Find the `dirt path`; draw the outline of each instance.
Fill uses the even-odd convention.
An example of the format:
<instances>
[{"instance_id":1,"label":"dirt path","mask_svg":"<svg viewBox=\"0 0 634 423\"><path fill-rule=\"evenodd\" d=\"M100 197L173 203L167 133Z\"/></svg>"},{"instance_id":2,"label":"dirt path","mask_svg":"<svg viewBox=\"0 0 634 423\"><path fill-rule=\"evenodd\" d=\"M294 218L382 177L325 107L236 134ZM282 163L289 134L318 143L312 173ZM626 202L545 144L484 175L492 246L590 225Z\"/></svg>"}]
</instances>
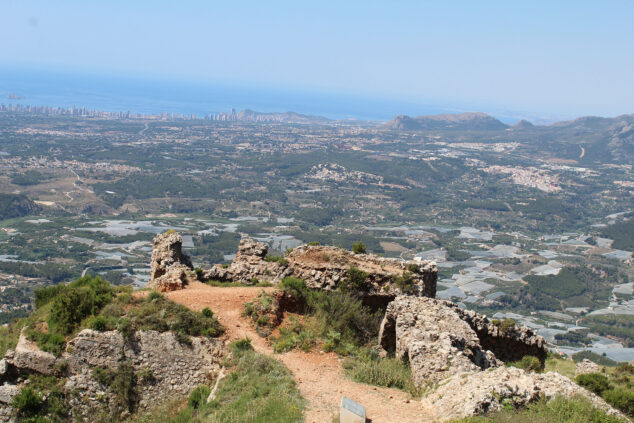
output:
<instances>
[{"instance_id":1,"label":"dirt path","mask_svg":"<svg viewBox=\"0 0 634 423\"><path fill-rule=\"evenodd\" d=\"M408 395L402 391L356 383L344 377L340 359L333 353L292 351L284 354L276 354L275 357L284 363L294 375L301 393L308 402L305 418L306 423L330 423L339 410L341 398L344 395L358 402L366 407L368 417L374 423L417 423L433 421L429 410L425 410L418 400L409 401ZM244 303L253 299L262 290L270 291L274 288L252 288L248 287L230 288L213 287L197 282L190 285L184 290L167 293L169 298L194 310L200 310L205 307L211 308L222 325L226 328L228 338L232 340L246 337L250 338L256 352L273 355L272 349L266 340L257 335L248 322L241 317Z\"/></svg>"}]
</instances>

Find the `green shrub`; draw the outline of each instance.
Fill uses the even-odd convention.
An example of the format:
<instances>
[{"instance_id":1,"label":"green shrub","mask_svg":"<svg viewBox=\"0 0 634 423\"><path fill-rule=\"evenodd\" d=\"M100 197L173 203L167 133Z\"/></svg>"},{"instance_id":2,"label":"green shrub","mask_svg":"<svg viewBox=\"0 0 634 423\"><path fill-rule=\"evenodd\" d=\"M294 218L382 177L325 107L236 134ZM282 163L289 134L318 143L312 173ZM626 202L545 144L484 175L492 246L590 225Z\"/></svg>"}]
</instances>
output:
<instances>
[{"instance_id":1,"label":"green shrub","mask_svg":"<svg viewBox=\"0 0 634 423\"><path fill-rule=\"evenodd\" d=\"M265 257L265 261L270 262L277 262L282 265L284 266L288 266L288 261L285 257L281 256L276 256L268 255Z\"/></svg>"},{"instance_id":2,"label":"green shrub","mask_svg":"<svg viewBox=\"0 0 634 423\"><path fill-rule=\"evenodd\" d=\"M253 349L250 338L243 338L233 342L230 347L233 354L237 356L241 353L247 351L252 351Z\"/></svg>"},{"instance_id":3,"label":"green shrub","mask_svg":"<svg viewBox=\"0 0 634 423\"><path fill-rule=\"evenodd\" d=\"M538 358L534 356L526 355L521 360L513 362L507 363L507 365L523 369L528 371L539 372L543 371L543 367L542 363Z\"/></svg>"},{"instance_id":4,"label":"green shrub","mask_svg":"<svg viewBox=\"0 0 634 423\"><path fill-rule=\"evenodd\" d=\"M204 385L200 385L193 390L188 399L188 406L194 409L198 409L201 405L205 404L207 398L212 390L208 386Z\"/></svg>"},{"instance_id":5,"label":"green shrub","mask_svg":"<svg viewBox=\"0 0 634 423\"><path fill-rule=\"evenodd\" d=\"M40 289L36 289L34 293L35 295L35 304L37 308L41 308L43 306L47 304L64 290L68 289L68 286L64 284L59 285L46 287Z\"/></svg>"},{"instance_id":6,"label":"green shrub","mask_svg":"<svg viewBox=\"0 0 634 423\"><path fill-rule=\"evenodd\" d=\"M407 271L403 271L401 276L393 276L392 278L394 282L400 290L404 293L409 293L412 289L414 285L414 278L413 273Z\"/></svg>"},{"instance_id":7,"label":"green shrub","mask_svg":"<svg viewBox=\"0 0 634 423\"><path fill-rule=\"evenodd\" d=\"M118 404L129 411L133 411L137 397L137 393L136 389L137 383L137 378L132 366L129 361L120 362L117 369L114 373L111 382L109 386L112 392L116 395Z\"/></svg>"},{"instance_id":8,"label":"green shrub","mask_svg":"<svg viewBox=\"0 0 634 423\"><path fill-rule=\"evenodd\" d=\"M130 319L126 317L123 317L118 320L117 325L117 330L120 332L124 339L128 339L129 338L134 334L135 330L132 323Z\"/></svg>"},{"instance_id":9,"label":"green shrub","mask_svg":"<svg viewBox=\"0 0 634 423\"><path fill-rule=\"evenodd\" d=\"M156 377L151 369L147 367L142 368L144 369L139 370L138 375L138 377L143 383L148 384L152 384L156 382Z\"/></svg>"},{"instance_id":10,"label":"green shrub","mask_svg":"<svg viewBox=\"0 0 634 423\"><path fill-rule=\"evenodd\" d=\"M414 263L409 263L407 267L409 272L416 274L420 273L421 271L420 267L418 264Z\"/></svg>"},{"instance_id":11,"label":"green shrub","mask_svg":"<svg viewBox=\"0 0 634 423\"><path fill-rule=\"evenodd\" d=\"M420 390L415 386L409 365L396 358L385 358L381 359L376 352L368 349L361 349L356 357L346 360L344 366L346 375L356 382L365 383L378 386L397 388L406 391L415 396L420 395Z\"/></svg>"},{"instance_id":12,"label":"green shrub","mask_svg":"<svg viewBox=\"0 0 634 423\"><path fill-rule=\"evenodd\" d=\"M571 398L560 396L550 400L541 400L535 403L531 404L525 409L520 410L510 409L506 409L484 416L474 417L453 421L464 423L577 423L581 422L594 423L625 423L622 419L609 415L605 412L597 408L590 402L586 399L580 396Z\"/></svg>"},{"instance_id":13,"label":"green shrub","mask_svg":"<svg viewBox=\"0 0 634 423\"><path fill-rule=\"evenodd\" d=\"M511 318L507 318L503 320L499 326L501 332L506 332L513 329L516 325L516 321Z\"/></svg>"},{"instance_id":14,"label":"green shrub","mask_svg":"<svg viewBox=\"0 0 634 423\"><path fill-rule=\"evenodd\" d=\"M347 271L347 277L338 284L338 288L343 291L359 292L368 290L368 282L367 284L368 273L364 272L360 270L355 267L350 267Z\"/></svg>"},{"instance_id":15,"label":"green shrub","mask_svg":"<svg viewBox=\"0 0 634 423\"><path fill-rule=\"evenodd\" d=\"M299 278L291 277L286 277L282 279L278 287L293 296L298 302L305 303L307 299L309 290L304 280Z\"/></svg>"},{"instance_id":16,"label":"green shrub","mask_svg":"<svg viewBox=\"0 0 634 423\"><path fill-rule=\"evenodd\" d=\"M146 298L147 298L147 301L155 301L164 299L164 296L160 293L156 291L151 291Z\"/></svg>"},{"instance_id":17,"label":"green shrub","mask_svg":"<svg viewBox=\"0 0 634 423\"><path fill-rule=\"evenodd\" d=\"M359 297L349 292L329 291L310 291L307 304L309 313L314 320L314 328L318 336L325 337L331 330L340 333L343 341L358 345L363 345L377 336L382 316L380 311L374 312L363 304Z\"/></svg>"},{"instance_id":18,"label":"green shrub","mask_svg":"<svg viewBox=\"0 0 634 423\"><path fill-rule=\"evenodd\" d=\"M90 328L97 331L104 331L108 330L108 320L103 316L97 316L91 320L90 324Z\"/></svg>"},{"instance_id":19,"label":"green shrub","mask_svg":"<svg viewBox=\"0 0 634 423\"><path fill-rule=\"evenodd\" d=\"M17 410L19 415L23 417L32 417L38 414L42 410L43 406L44 400L41 394L30 387L22 387L18 394L13 399L12 406Z\"/></svg>"},{"instance_id":20,"label":"green shrub","mask_svg":"<svg viewBox=\"0 0 634 423\"><path fill-rule=\"evenodd\" d=\"M215 400L208 403L196 400L175 418L173 422L191 422L195 423L212 422L260 422L283 423L299 423L304 421L303 416L304 401L298 390L292 374L282 363L272 358L247 350L234 357L235 370L220 382ZM197 403L198 409L193 408Z\"/></svg>"},{"instance_id":21,"label":"green shrub","mask_svg":"<svg viewBox=\"0 0 634 423\"><path fill-rule=\"evenodd\" d=\"M365 254L366 252L366 246L363 242L359 241L352 244L352 251L356 254Z\"/></svg>"},{"instance_id":22,"label":"green shrub","mask_svg":"<svg viewBox=\"0 0 634 423\"><path fill-rule=\"evenodd\" d=\"M600 395L604 391L610 387L608 378L604 375L599 373L590 373L578 375L575 379L578 384L595 393Z\"/></svg>"},{"instance_id":23,"label":"green shrub","mask_svg":"<svg viewBox=\"0 0 634 423\"><path fill-rule=\"evenodd\" d=\"M312 242L308 242L307 245L312 246L319 246L322 244L318 241L310 241Z\"/></svg>"},{"instance_id":24,"label":"green shrub","mask_svg":"<svg viewBox=\"0 0 634 423\"><path fill-rule=\"evenodd\" d=\"M28 329L26 333L27 338L37 343L40 349L44 351L52 353L56 356L60 356L64 349L65 345L65 339L62 335L55 333L45 333L37 331L38 330Z\"/></svg>"},{"instance_id":25,"label":"green shrub","mask_svg":"<svg viewBox=\"0 0 634 423\"><path fill-rule=\"evenodd\" d=\"M634 393L631 389L615 388L611 388L613 389L604 390L601 395L609 404L623 412L631 417L634 417Z\"/></svg>"},{"instance_id":26,"label":"green shrub","mask_svg":"<svg viewBox=\"0 0 634 423\"><path fill-rule=\"evenodd\" d=\"M314 333L299 322L297 318L291 315L289 326L280 328L279 335L278 337L272 339L274 352L279 353L289 351L295 348L298 348L308 353L313 348L316 343L316 337Z\"/></svg>"},{"instance_id":27,"label":"green shrub","mask_svg":"<svg viewBox=\"0 0 634 423\"><path fill-rule=\"evenodd\" d=\"M85 276L71 283L65 288L61 289L55 297L49 300L51 303L51 308L47 319L49 326L53 332L58 332L65 335L71 333L80 325L82 320L90 315L98 313L105 305L112 301L113 297L113 292L112 288L109 284L98 277L92 278L89 276Z\"/></svg>"},{"instance_id":28,"label":"green shrub","mask_svg":"<svg viewBox=\"0 0 634 423\"><path fill-rule=\"evenodd\" d=\"M204 307L201 312L203 316L207 318L211 318L213 317L213 313L209 307Z\"/></svg>"}]
</instances>

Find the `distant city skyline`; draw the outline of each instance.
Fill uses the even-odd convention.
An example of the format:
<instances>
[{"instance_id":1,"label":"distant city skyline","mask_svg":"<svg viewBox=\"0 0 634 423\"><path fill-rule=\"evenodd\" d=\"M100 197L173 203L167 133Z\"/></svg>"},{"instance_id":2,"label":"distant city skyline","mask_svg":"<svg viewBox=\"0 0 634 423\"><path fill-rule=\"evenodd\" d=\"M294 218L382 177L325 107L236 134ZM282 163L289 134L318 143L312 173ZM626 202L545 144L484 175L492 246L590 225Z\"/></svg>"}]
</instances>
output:
<instances>
[{"instance_id":1,"label":"distant city skyline","mask_svg":"<svg viewBox=\"0 0 634 423\"><path fill-rule=\"evenodd\" d=\"M438 2L414 1L390 2L364 1L334 2L246 1L237 6L227 2L110 1L106 3L73 1L5 0L0 15L0 66L21 67L59 72L89 73L207 83L266 87L271 90L279 89L372 98L465 111L484 111L498 116L531 117L544 120L587 115L612 116L634 112L634 79L634 3L629 1L487 2L456 1Z\"/></svg>"}]
</instances>

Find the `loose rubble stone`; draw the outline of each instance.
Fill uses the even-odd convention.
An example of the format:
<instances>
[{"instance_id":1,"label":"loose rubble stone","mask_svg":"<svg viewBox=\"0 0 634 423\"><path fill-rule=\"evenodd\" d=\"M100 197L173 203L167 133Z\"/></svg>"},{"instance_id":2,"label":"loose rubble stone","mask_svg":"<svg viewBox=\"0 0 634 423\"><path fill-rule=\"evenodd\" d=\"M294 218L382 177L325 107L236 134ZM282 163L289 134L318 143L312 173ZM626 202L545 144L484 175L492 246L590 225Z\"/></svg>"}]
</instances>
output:
<instances>
[{"instance_id":1,"label":"loose rubble stone","mask_svg":"<svg viewBox=\"0 0 634 423\"><path fill-rule=\"evenodd\" d=\"M542 398L550 399L558 395L562 395L567 397L579 395L587 399L597 407L613 415L622 416L622 414L607 404L604 400L581 387L568 378L555 372L550 372L543 374L527 372L521 369L510 367L496 367L485 371L462 373L455 374L445 381L427 397L423 399L423 404L433 410L439 420L447 420L479 415L500 410L503 405L510 405L521 408Z\"/></svg>"},{"instance_id":2,"label":"loose rubble stone","mask_svg":"<svg viewBox=\"0 0 634 423\"><path fill-rule=\"evenodd\" d=\"M182 237L177 233L168 231L155 237L153 241L151 264L151 278L147 287L152 287L161 292L171 291L181 289L191 280L195 280L195 275L193 272L193 266L189 257L182 253Z\"/></svg>"},{"instance_id":3,"label":"loose rubble stone","mask_svg":"<svg viewBox=\"0 0 634 423\"><path fill-rule=\"evenodd\" d=\"M410 364L415 383L420 386L437 382L457 373L482 370L503 365L507 358L518 359L527 353L541 358L546 356L543 338L534 334L530 329L515 327L502 331L485 317L469 310L463 310L452 302L422 297L399 296L389 304L382 322L379 335L379 345L387 351L394 351L399 358L406 358Z\"/></svg>"},{"instance_id":4,"label":"loose rubble stone","mask_svg":"<svg viewBox=\"0 0 634 423\"><path fill-rule=\"evenodd\" d=\"M575 377L582 374L595 373L600 373L602 370L601 366L587 359L583 359L583 360L576 364L575 373Z\"/></svg>"},{"instance_id":5,"label":"loose rubble stone","mask_svg":"<svg viewBox=\"0 0 634 423\"><path fill-rule=\"evenodd\" d=\"M4 404L9 405L13 402L13 398L17 395L20 390L18 386L10 384L5 384L0 387L0 404Z\"/></svg>"}]
</instances>

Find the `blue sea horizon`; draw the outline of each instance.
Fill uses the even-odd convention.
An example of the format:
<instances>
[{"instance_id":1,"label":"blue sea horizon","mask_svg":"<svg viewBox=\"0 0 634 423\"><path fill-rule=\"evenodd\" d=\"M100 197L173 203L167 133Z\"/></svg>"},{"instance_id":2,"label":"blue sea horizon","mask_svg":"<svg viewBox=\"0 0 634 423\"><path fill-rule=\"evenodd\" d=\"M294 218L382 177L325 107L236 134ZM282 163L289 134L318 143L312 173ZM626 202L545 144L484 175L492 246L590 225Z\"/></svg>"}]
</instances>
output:
<instances>
[{"instance_id":1,"label":"blue sea horizon","mask_svg":"<svg viewBox=\"0 0 634 423\"><path fill-rule=\"evenodd\" d=\"M172 113L177 114L202 116L235 110L250 109L262 112L284 112L291 111L304 114L322 116L332 119L354 119L376 121L388 121L398 114L415 115L460 112L454 109L395 100L325 92L230 83L183 81L165 79L101 75L78 72L47 71L3 66L0 70L0 104L14 104L68 108L75 107L112 112L129 111L133 113L148 114ZM9 94L20 98L9 98Z\"/></svg>"}]
</instances>

